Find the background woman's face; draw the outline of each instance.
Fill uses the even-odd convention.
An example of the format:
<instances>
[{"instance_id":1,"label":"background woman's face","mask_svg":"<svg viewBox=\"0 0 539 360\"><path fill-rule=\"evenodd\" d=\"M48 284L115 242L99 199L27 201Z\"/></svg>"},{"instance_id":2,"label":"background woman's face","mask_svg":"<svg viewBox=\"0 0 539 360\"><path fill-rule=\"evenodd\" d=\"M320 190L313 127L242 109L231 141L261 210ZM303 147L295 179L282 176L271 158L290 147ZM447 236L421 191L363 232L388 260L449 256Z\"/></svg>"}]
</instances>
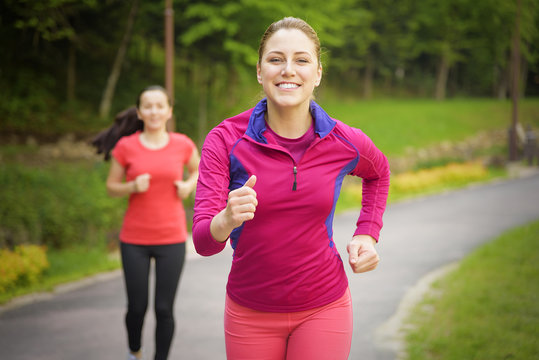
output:
<instances>
[{"instance_id":1,"label":"background woman's face","mask_svg":"<svg viewBox=\"0 0 539 360\"><path fill-rule=\"evenodd\" d=\"M258 82L262 85L268 100L278 106L291 107L308 104L315 88L320 84L322 69L318 61L314 44L310 38L300 30L294 29L281 29L276 32L268 39L260 62L257 66L257 74Z\"/></svg>"},{"instance_id":2,"label":"background woman's face","mask_svg":"<svg viewBox=\"0 0 539 360\"><path fill-rule=\"evenodd\" d=\"M148 90L141 94L139 107L137 111L139 117L144 123L146 130L159 130L166 126L166 122L172 117L172 107L169 105L168 96L160 90Z\"/></svg>"}]
</instances>

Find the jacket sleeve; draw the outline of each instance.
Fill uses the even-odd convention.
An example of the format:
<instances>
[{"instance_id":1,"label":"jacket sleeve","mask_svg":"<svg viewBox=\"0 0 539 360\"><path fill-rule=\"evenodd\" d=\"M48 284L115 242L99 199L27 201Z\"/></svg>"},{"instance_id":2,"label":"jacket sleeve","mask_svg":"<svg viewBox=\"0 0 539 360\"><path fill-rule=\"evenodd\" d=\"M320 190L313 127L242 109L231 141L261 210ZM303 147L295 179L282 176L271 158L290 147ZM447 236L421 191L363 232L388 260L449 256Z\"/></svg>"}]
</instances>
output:
<instances>
[{"instance_id":1,"label":"jacket sleeve","mask_svg":"<svg viewBox=\"0 0 539 360\"><path fill-rule=\"evenodd\" d=\"M388 161L386 157L374 144L371 139L358 129L351 128L353 138L353 142L359 152L359 161L356 167L351 174L362 178L362 208L357 223L357 227L354 235L366 234L371 236L378 241L380 232L383 225L382 217L386 207L387 200L390 182L390 171Z\"/></svg>"},{"instance_id":2,"label":"jacket sleeve","mask_svg":"<svg viewBox=\"0 0 539 360\"><path fill-rule=\"evenodd\" d=\"M193 240L197 253L204 256L209 256L218 253L224 249L226 245L226 241L221 243L215 240L212 236L210 230L210 225L214 216L226 207L226 202L228 197L229 171L229 166L228 151L221 135L214 129L207 137L201 151L201 160L199 166L199 175L196 190L192 234L193 232Z\"/></svg>"}]
</instances>

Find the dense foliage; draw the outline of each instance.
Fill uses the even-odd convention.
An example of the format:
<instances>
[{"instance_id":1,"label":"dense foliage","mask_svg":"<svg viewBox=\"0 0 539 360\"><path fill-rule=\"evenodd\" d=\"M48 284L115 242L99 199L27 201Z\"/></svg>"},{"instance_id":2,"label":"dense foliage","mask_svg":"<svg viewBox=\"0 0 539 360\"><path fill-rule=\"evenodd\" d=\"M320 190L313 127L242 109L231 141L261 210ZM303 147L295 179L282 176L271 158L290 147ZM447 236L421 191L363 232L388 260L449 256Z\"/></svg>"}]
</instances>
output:
<instances>
[{"instance_id":1,"label":"dense foliage","mask_svg":"<svg viewBox=\"0 0 539 360\"><path fill-rule=\"evenodd\" d=\"M104 248L108 245L107 241L116 242L117 234L125 206L125 199L114 199L107 196L104 185L107 167L104 163L82 162L66 162L62 161L44 165L39 167L12 163L0 164L0 187L5 190L0 192L0 248L11 248L23 244L33 244L44 245L50 248L64 248L85 246Z\"/></svg>"},{"instance_id":2,"label":"dense foliage","mask_svg":"<svg viewBox=\"0 0 539 360\"><path fill-rule=\"evenodd\" d=\"M174 0L175 27L175 96L177 129L190 135L200 143L213 123L255 102L260 91L254 73L259 38L271 21L290 15L304 18L318 30L324 49L325 80L318 97L347 94L356 97L413 96L442 98L455 96L508 97L510 88L510 53L516 15L516 2L501 0L398 0L297 0L293 2L281 0ZM108 125L114 113L133 104L138 91L148 84L163 83L164 65L164 1L150 0L45 0L41 1L5 0L0 5L0 44L3 54L0 58L0 83L4 97L0 105L0 130L4 133L18 133L52 137L65 132L87 134ZM533 0L521 0L520 28L522 92L527 95L539 95L539 3ZM103 106L107 99L111 102L110 110Z\"/></svg>"},{"instance_id":3,"label":"dense foliage","mask_svg":"<svg viewBox=\"0 0 539 360\"><path fill-rule=\"evenodd\" d=\"M14 250L0 248L0 293L4 293L14 287L20 287L29 286L38 282L44 270L50 266L46 254L45 247L34 245L21 245L15 247Z\"/></svg>"}]
</instances>

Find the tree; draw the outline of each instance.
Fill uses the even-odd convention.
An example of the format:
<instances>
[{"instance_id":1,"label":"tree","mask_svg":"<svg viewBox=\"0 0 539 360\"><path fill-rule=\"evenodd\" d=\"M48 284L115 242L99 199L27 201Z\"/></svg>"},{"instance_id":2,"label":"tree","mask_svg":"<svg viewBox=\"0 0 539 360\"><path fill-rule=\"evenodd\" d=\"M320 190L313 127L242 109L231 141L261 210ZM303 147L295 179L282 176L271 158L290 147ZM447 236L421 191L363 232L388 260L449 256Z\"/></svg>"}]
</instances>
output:
<instances>
[{"instance_id":1,"label":"tree","mask_svg":"<svg viewBox=\"0 0 539 360\"><path fill-rule=\"evenodd\" d=\"M125 56L131 37L132 37L133 25L138 10L139 0L133 0L126 24L125 33L119 46L117 54L106 84L99 109L99 114L101 118L105 118L109 116L112 101L117 82L120 75Z\"/></svg>"},{"instance_id":2,"label":"tree","mask_svg":"<svg viewBox=\"0 0 539 360\"><path fill-rule=\"evenodd\" d=\"M458 0L446 1L426 0L418 3L416 16L418 24L415 35L417 42L418 52L435 56L437 59L436 72L436 79L434 97L439 100L445 99L447 83L450 69L458 62L465 61L464 52L471 47L470 34L470 28L473 24L473 20L470 15L475 2L468 0Z\"/></svg>"},{"instance_id":3,"label":"tree","mask_svg":"<svg viewBox=\"0 0 539 360\"><path fill-rule=\"evenodd\" d=\"M219 81L227 85L222 89L226 92L213 97L233 98L236 91L234 85L239 84L238 78L245 74L255 82L254 70L258 59L258 48L260 37L271 23L285 16L296 16L308 21L318 32L322 42L330 45L342 42L341 36L337 36L342 27L341 22L337 21L341 8L341 1L302 0L291 3L283 0L268 1L262 0L211 1L207 0L188 4L180 11L184 28L178 31L182 50L179 51L189 58L190 68L194 82L192 88L197 92L199 107L199 124L206 125L206 118L211 115L207 108L210 104L208 97L219 88ZM201 128L198 133L200 138L205 135L207 129ZM213 79L210 85L207 79Z\"/></svg>"}]
</instances>

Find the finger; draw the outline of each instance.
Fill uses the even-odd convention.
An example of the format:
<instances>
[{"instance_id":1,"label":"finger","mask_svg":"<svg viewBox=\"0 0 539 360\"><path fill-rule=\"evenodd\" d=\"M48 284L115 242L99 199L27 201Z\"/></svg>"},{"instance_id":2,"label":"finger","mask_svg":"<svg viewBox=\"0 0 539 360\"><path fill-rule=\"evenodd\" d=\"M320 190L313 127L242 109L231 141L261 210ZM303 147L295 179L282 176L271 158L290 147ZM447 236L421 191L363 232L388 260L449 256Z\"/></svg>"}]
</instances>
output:
<instances>
[{"instance_id":1,"label":"finger","mask_svg":"<svg viewBox=\"0 0 539 360\"><path fill-rule=\"evenodd\" d=\"M257 202L256 198L255 198L251 196L247 197L248 196L239 198L232 199L229 203L229 207L232 213L234 214L238 214L246 212L253 212L253 214L256 210Z\"/></svg>"},{"instance_id":2,"label":"finger","mask_svg":"<svg viewBox=\"0 0 539 360\"><path fill-rule=\"evenodd\" d=\"M258 206L258 201L256 197L256 192L251 188L247 187L243 187L233 191L229 193L228 200L229 205L231 206L235 205L239 205L247 203L251 203Z\"/></svg>"},{"instance_id":3,"label":"finger","mask_svg":"<svg viewBox=\"0 0 539 360\"><path fill-rule=\"evenodd\" d=\"M350 264L356 264L358 261L358 254L359 246L354 244L348 244L347 249L349 256L349 260Z\"/></svg>"},{"instance_id":4,"label":"finger","mask_svg":"<svg viewBox=\"0 0 539 360\"><path fill-rule=\"evenodd\" d=\"M246 186L252 188L253 188L256 182L256 175L251 175L247 181L245 182L244 186Z\"/></svg>"},{"instance_id":5,"label":"finger","mask_svg":"<svg viewBox=\"0 0 539 360\"><path fill-rule=\"evenodd\" d=\"M254 203L250 202L248 203L244 203L240 205L236 205L233 210L235 214L252 213L253 213L256 211L256 207Z\"/></svg>"},{"instance_id":6,"label":"finger","mask_svg":"<svg viewBox=\"0 0 539 360\"><path fill-rule=\"evenodd\" d=\"M255 213L255 206L252 204L247 204L243 205L238 205L230 209L230 218L231 222L235 227L239 226L246 221L254 219Z\"/></svg>"},{"instance_id":7,"label":"finger","mask_svg":"<svg viewBox=\"0 0 539 360\"><path fill-rule=\"evenodd\" d=\"M356 263L355 262L354 271L357 272L364 272L374 270L377 266L379 262L379 257L377 254L373 253L368 253L370 254L364 254L360 255Z\"/></svg>"}]
</instances>

